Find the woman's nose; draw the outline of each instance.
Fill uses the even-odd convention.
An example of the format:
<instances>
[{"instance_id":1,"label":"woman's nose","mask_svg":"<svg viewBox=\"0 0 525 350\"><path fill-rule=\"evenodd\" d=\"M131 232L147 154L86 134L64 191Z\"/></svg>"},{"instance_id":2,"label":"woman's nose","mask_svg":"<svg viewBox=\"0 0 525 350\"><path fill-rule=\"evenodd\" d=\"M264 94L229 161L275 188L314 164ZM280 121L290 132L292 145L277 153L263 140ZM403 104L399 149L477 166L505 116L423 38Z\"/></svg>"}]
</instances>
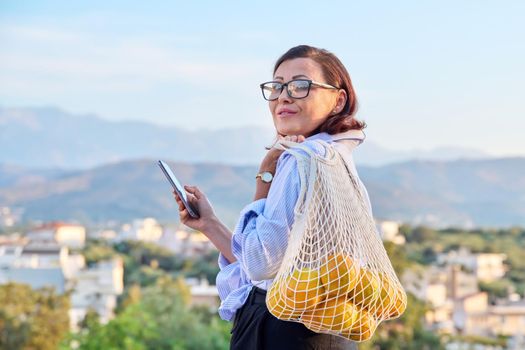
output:
<instances>
[{"instance_id":1,"label":"woman's nose","mask_svg":"<svg viewBox=\"0 0 525 350\"><path fill-rule=\"evenodd\" d=\"M278 101L281 102L285 101L287 102L291 102L291 98L288 93L287 88L287 86L284 86L279 96L278 97Z\"/></svg>"}]
</instances>

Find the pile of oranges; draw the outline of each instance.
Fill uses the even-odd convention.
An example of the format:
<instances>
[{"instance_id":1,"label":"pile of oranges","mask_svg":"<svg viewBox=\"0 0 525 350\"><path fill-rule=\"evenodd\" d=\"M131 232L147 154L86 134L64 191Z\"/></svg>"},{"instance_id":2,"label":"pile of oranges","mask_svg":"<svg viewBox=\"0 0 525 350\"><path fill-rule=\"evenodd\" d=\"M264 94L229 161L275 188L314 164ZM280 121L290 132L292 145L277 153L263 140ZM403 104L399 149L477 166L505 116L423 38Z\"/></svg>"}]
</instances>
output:
<instances>
[{"instance_id":1,"label":"pile of oranges","mask_svg":"<svg viewBox=\"0 0 525 350\"><path fill-rule=\"evenodd\" d=\"M279 319L299 321L313 331L337 334L355 341L364 341L369 339L373 334L379 322L400 316L404 311L407 304L406 295L401 286L385 274L361 267L350 257L344 254L329 255L319 269L303 268L296 268L284 279L276 280L268 292L267 305L270 312Z\"/></svg>"}]
</instances>

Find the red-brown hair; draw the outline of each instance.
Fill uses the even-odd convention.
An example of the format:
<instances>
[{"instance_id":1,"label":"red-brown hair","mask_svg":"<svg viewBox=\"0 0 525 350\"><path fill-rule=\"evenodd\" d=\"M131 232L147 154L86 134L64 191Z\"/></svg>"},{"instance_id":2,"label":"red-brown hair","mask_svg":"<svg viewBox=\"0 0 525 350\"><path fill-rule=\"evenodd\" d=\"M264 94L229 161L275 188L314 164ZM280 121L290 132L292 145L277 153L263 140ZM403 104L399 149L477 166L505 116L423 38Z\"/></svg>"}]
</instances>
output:
<instances>
[{"instance_id":1,"label":"red-brown hair","mask_svg":"<svg viewBox=\"0 0 525 350\"><path fill-rule=\"evenodd\" d=\"M361 130L367 127L365 123L354 118L358 107L356 95L348 72L340 60L332 53L326 50L306 45L300 45L290 49L277 60L274 67L274 74L280 65L285 61L297 58L309 58L313 60L321 66L324 79L326 83L345 90L347 95L347 99L343 109L338 114L331 116L322 124L313 133L325 132L329 134L335 134L354 129Z\"/></svg>"}]
</instances>

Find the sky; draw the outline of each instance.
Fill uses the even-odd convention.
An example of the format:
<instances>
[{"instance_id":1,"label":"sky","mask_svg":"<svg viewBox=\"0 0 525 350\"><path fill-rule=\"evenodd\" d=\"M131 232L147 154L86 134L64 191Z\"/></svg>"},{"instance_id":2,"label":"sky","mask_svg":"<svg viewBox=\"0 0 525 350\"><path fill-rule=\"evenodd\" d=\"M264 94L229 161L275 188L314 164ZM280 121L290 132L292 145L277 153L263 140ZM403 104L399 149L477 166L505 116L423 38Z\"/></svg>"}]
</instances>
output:
<instances>
[{"instance_id":1,"label":"sky","mask_svg":"<svg viewBox=\"0 0 525 350\"><path fill-rule=\"evenodd\" d=\"M1 0L0 5L0 106L5 108L55 106L74 114L95 114L110 121L137 120L194 130L255 126L272 127L271 116L258 86L261 82L271 80L274 61L289 48L299 44L307 44L328 49L340 58L350 73L359 101L358 118L366 121L368 139L391 150L429 150L437 147L450 146L475 149L497 156L525 155L525 100L523 96L525 77L525 1L519 1L296 1L101 1L52 1Z\"/></svg>"}]
</instances>

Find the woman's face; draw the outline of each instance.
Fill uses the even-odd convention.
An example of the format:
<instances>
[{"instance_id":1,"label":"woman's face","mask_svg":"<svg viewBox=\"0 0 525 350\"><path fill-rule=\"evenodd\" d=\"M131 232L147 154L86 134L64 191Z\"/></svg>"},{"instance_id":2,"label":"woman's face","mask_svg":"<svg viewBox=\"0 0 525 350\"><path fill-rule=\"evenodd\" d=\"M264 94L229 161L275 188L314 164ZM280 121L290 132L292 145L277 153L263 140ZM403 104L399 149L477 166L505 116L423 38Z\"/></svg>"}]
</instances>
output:
<instances>
[{"instance_id":1,"label":"woman's face","mask_svg":"<svg viewBox=\"0 0 525 350\"><path fill-rule=\"evenodd\" d=\"M306 98L296 99L289 97L285 87L282 91L278 99L269 102L269 107L272 114L274 124L278 134L285 136L290 135L302 135L306 137L311 136L312 132L318 128L330 115L334 115L342 109L346 100L346 95L344 90L327 89L312 85L309 94ZM309 58L297 58L285 61L277 68L272 80L285 83L295 79L307 79L323 83L327 83L324 78L321 66L316 62Z\"/></svg>"}]
</instances>

